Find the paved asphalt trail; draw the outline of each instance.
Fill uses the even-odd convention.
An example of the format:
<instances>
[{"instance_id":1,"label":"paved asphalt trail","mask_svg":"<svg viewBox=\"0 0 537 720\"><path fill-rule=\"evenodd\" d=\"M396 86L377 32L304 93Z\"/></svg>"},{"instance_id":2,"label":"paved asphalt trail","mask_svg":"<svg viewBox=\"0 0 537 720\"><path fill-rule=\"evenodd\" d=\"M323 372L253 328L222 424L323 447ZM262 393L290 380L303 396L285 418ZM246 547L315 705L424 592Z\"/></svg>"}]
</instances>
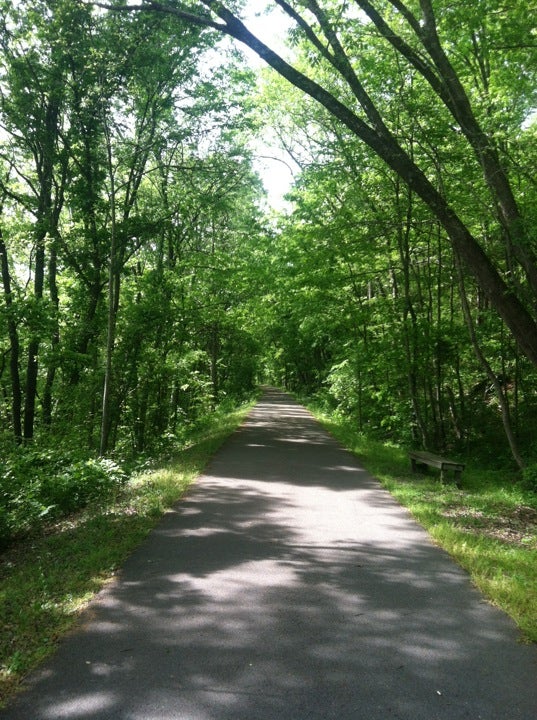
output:
<instances>
[{"instance_id":1,"label":"paved asphalt trail","mask_svg":"<svg viewBox=\"0 0 537 720\"><path fill-rule=\"evenodd\" d=\"M0 717L10 720L383 720L395 718L409 720L535 720L537 716L537 647L518 644L516 629L507 617L484 602L461 569L429 541L425 533L334 440L328 437L306 410L285 395L272 389L264 396L242 428L229 439L187 496L125 564L118 581L102 592L85 615L83 626L64 641L57 653L29 682L29 687Z\"/></svg>"}]
</instances>

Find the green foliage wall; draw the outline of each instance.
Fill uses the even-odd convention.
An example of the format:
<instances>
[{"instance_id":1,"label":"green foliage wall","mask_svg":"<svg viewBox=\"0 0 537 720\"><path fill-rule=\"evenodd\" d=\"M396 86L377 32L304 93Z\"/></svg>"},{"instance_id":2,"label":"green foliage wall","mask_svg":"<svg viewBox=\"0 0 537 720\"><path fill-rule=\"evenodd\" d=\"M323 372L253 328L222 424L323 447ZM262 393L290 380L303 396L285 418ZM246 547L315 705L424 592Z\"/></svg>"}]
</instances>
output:
<instances>
[{"instance_id":1,"label":"green foliage wall","mask_svg":"<svg viewBox=\"0 0 537 720\"><path fill-rule=\"evenodd\" d=\"M292 60L323 92L399 148L442 207L456 217L506 293L494 294L461 252L431 200L368 146L338 112L314 102L273 74L260 95L252 95L255 78L237 52L224 49L215 30L160 13L107 13L70 0L41 0L36 4L3 0L0 73L0 248L2 279L0 346L0 407L5 443L61 444L101 455L155 452L227 397L239 398L263 378L320 398L349 416L361 430L430 449L515 458L519 465L534 461L535 365L497 309L512 295L525 322L534 328L535 308L530 259L535 255L535 123L531 123L537 67L531 29L520 2L508 11L493 0L464 5L375 3L391 34L371 14L351 12L347 3L290 4L304 21L289 34ZM269 124L300 170L290 197L292 211L276 220L264 217L249 141ZM485 145L472 138L444 90L447 60L459 83L459 96ZM486 166L494 161L516 199L518 211L507 218ZM430 32L433 23L445 62Z\"/></svg>"},{"instance_id":2,"label":"green foliage wall","mask_svg":"<svg viewBox=\"0 0 537 720\"><path fill-rule=\"evenodd\" d=\"M0 216L3 290L0 309L7 322L0 335L0 412L5 428L4 441L58 443L90 453L97 451L126 455L158 448L162 439L195 421L227 396L240 397L256 383L255 342L241 326L240 308L244 294L240 248L263 232L258 209L259 182L254 174L244 134L252 128L247 99L254 79L232 53L213 69L216 34L201 33L196 27L158 15L105 13L80 3L43 0L37 3L3 1L3 52L0 67Z\"/></svg>"}]
</instances>

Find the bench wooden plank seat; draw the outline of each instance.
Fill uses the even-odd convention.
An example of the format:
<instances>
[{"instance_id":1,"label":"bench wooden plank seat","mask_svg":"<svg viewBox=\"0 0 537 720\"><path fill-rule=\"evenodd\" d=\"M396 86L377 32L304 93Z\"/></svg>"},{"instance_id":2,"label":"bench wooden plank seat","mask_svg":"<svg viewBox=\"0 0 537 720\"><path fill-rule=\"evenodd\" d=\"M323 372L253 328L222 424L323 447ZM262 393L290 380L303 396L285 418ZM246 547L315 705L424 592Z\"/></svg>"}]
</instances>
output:
<instances>
[{"instance_id":1,"label":"bench wooden plank seat","mask_svg":"<svg viewBox=\"0 0 537 720\"><path fill-rule=\"evenodd\" d=\"M448 459L434 454L427 451L417 451L412 450L409 453L413 473L417 471L417 465L429 466L440 469L440 481L444 482L444 471L454 471L455 482L458 484L460 480L462 472L465 468L465 464Z\"/></svg>"}]
</instances>

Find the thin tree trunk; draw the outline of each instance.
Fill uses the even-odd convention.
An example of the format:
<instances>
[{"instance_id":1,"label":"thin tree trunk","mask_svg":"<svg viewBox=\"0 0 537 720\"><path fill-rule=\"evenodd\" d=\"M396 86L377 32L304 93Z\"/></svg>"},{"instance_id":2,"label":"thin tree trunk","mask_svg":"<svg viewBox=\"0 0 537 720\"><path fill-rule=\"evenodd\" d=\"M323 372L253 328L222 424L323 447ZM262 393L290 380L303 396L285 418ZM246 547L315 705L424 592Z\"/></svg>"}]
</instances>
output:
<instances>
[{"instance_id":1,"label":"thin tree trunk","mask_svg":"<svg viewBox=\"0 0 537 720\"><path fill-rule=\"evenodd\" d=\"M475 356L491 382L494 388L500 407L503 426L509 445L512 454L515 461L520 469L525 468L525 463L520 453L512 425L508 399L496 374L490 365L481 348L475 332L475 329L466 293L462 269L458 257L456 261L458 271L461 301L463 312L466 322Z\"/></svg>"},{"instance_id":2,"label":"thin tree trunk","mask_svg":"<svg viewBox=\"0 0 537 720\"><path fill-rule=\"evenodd\" d=\"M45 248L47 239L55 235L63 198L63 186L53 201L55 150L58 129L57 127L60 108L57 98L50 97L46 108L44 133L44 138L39 150L37 161L37 171L39 179L39 194L36 218L35 264L34 273L34 296L37 307L41 308L44 292L45 264ZM28 348L23 434L25 442L31 440L34 434L35 408L37 393L38 367L38 356L41 339L39 329L35 327L31 329L31 336Z\"/></svg>"},{"instance_id":3,"label":"thin tree trunk","mask_svg":"<svg viewBox=\"0 0 537 720\"><path fill-rule=\"evenodd\" d=\"M109 129L105 120L110 190L111 234L111 242L108 281L108 305L107 338L105 352L105 373L102 400L102 414L99 452L100 456L107 454L111 427L111 401L113 385L113 355L115 343L116 321L119 298L120 283L118 267L117 245L116 209L115 184L111 140Z\"/></svg>"},{"instance_id":4,"label":"thin tree trunk","mask_svg":"<svg viewBox=\"0 0 537 720\"><path fill-rule=\"evenodd\" d=\"M42 402L43 412L43 421L46 426L50 427L52 420L52 390L58 365L57 353L60 341L60 337L58 321L59 303L59 296L57 284L57 250L56 245L54 242L50 248L49 267L48 269L50 298L55 310L54 327L51 340L51 359L48 367Z\"/></svg>"},{"instance_id":5,"label":"thin tree trunk","mask_svg":"<svg viewBox=\"0 0 537 720\"><path fill-rule=\"evenodd\" d=\"M20 348L17 325L13 316L13 301L7 249L4 242L1 225L0 227L0 256L2 279L4 291L4 296L7 312L7 318L8 332L10 343L10 370L12 401L11 403L13 428L14 436L18 444L22 442L22 393L19 369L19 362Z\"/></svg>"},{"instance_id":6,"label":"thin tree trunk","mask_svg":"<svg viewBox=\"0 0 537 720\"><path fill-rule=\"evenodd\" d=\"M28 346L28 352L24 414L24 425L23 432L25 441L32 440L34 433L35 408L37 392L38 364L38 357L40 342L40 338L37 334L37 329L33 328L33 333ZM40 232L36 245L34 279L34 297L39 306L43 296L45 253L45 239L46 235Z\"/></svg>"},{"instance_id":7,"label":"thin tree trunk","mask_svg":"<svg viewBox=\"0 0 537 720\"><path fill-rule=\"evenodd\" d=\"M219 339L218 325L215 322L210 329L210 368L212 391L212 404L214 410L218 401L219 391L219 375L218 371Z\"/></svg>"}]
</instances>

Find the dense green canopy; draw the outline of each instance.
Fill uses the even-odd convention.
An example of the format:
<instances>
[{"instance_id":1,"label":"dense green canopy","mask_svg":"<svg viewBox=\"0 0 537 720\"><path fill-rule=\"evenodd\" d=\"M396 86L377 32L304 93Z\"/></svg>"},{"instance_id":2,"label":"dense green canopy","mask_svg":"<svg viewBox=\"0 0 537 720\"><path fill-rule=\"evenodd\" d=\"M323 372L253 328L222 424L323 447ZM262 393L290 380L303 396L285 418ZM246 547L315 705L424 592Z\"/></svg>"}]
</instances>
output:
<instances>
[{"instance_id":1,"label":"dense green canopy","mask_svg":"<svg viewBox=\"0 0 537 720\"><path fill-rule=\"evenodd\" d=\"M100 6L73 0L0 0L0 250L2 277L0 344L0 409L6 455L20 444L119 457L155 452L222 401L244 397L261 381L278 383L337 407L362 429L408 445L513 458L519 466L533 462L537 348L536 181L537 33L529 2L397 0L298 0L261 3L289 16L285 60L247 31L240 4L199 1ZM269 133L298 170L285 213L269 210L253 152ZM273 70L253 68L239 51L242 42L259 54Z\"/></svg>"}]
</instances>

